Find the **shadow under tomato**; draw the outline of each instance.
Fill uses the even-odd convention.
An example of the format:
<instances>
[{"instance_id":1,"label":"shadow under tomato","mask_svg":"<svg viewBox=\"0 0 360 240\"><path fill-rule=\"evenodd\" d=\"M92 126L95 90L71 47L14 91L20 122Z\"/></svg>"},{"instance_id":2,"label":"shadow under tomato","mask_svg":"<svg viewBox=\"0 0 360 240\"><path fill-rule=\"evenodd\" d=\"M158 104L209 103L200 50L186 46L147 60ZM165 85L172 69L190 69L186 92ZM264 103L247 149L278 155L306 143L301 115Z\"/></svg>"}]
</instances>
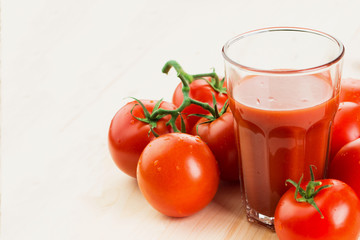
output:
<instances>
[{"instance_id":1,"label":"shadow under tomato","mask_svg":"<svg viewBox=\"0 0 360 240\"><path fill-rule=\"evenodd\" d=\"M232 213L236 215L243 214L245 214L244 207L244 203L243 205L239 182L234 183L221 181L217 192L212 202L218 205L225 210Z\"/></svg>"},{"instance_id":2,"label":"shadow under tomato","mask_svg":"<svg viewBox=\"0 0 360 240\"><path fill-rule=\"evenodd\" d=\"M239 182L232 183L230 182L225 182L221 181L217 192L210 204L203 209L196 213L192 215L185 217L170 217L163 215L161 216L165 219L171 219L171 221L180 221L178 220L184 221L184 219L190 219L194 217L197 218L196 216L201 214L202 215L207 214L209 208L214 210L215 209L221 209L221 211L225 211L227 215L236 215L234 216L244 215L245 213L241 197L240 185Z\"/></svg>"}]
</instances>

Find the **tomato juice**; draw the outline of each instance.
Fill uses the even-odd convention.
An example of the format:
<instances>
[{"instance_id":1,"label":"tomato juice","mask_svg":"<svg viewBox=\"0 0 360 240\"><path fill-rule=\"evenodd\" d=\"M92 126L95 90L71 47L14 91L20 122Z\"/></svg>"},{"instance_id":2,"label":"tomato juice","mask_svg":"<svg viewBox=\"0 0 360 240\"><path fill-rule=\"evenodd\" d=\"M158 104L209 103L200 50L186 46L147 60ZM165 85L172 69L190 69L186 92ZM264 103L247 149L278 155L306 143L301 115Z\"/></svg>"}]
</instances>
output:
<instances>
[{"instance_id":1,"label":"tomato juice","mask_svg":"<svg viewBox=\"0 0 360 240\"><path fill-rule=\"evenodd\" d=\"M273 217L276 206L280 198L290 186L285 186L285 182L288 178L298 181L303 174L303 181L310 181L309 165L315 165L314 174L316 179L323 178L326 173L330 133L332 122L338 106L338 94L336 94L329 75L314 74L302 76L253 76L249 75L241 79L230 81L229 89L230 105L236 122L235 126L238 145L240 145L241 158L239 157L242 180L242 184L248 211L254 211L268 217Z\"/></svg>"}]
</instances>

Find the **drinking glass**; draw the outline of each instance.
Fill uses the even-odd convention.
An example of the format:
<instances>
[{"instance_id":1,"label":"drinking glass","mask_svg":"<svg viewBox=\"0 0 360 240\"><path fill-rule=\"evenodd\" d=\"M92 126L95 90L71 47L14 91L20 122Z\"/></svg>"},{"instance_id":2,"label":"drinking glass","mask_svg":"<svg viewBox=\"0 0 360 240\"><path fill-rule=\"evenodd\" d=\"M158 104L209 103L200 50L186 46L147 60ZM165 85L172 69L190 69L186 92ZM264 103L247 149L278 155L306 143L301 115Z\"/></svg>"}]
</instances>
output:
<instances>
[{"instance_id":1,"label":"drinking glass","mask_svg":"<svg viewBox=\"0 0 360 240\"><path fill-rule=\"evenodd\" d=\"M254 222L259 222L273 229L274 212L279 199L290 186L285 185L286 179L292 179L297 182L303 174L303 181L310 180L310 165L314 166L314 174L316 179L325 177L327 166L331 133L331 126L338 107L339 95L344 49L343 44L335 38L325 33L311 29L284 27L258 29L231 38L224 46L222 52L225 62L225 73L231 110L235 119L234 125L239 155L240 181L245 203L248 220Z\"/></svg>"}]
</instances>

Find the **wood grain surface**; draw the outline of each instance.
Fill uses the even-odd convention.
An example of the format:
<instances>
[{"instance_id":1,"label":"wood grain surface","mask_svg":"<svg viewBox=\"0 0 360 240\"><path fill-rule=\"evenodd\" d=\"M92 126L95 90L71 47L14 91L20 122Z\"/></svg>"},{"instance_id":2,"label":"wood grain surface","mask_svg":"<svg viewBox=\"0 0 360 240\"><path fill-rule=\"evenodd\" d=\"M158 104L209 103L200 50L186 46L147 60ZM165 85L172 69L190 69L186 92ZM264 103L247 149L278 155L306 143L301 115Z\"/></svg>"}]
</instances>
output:
<instances>
[{"instance_id":1,"label":"wood grain surface","mask_svg":"<svg viewBox=\"0 0 360 240\"><path fill-rule=\"evenodd\" d=\"M160 72L165 61L172 59L179 61L188 72L208 72L213 66L221 76L223 72L222 45L230 38L245 31L270 26L299 26L317 29L336 36L346 45L344 76L360 77L360 2L356 0L342 1L338 0L296 1L290 0L264 1L254 0L207 1L123 0L2 0L1 5L1 177L1 235L4 240L14 240L137 239L277 239L275 233L263 227L247 222L240 198L239 186L222 183L215 198L205 209L190 217L178 219L166 217L155 211L142 196L135 179L130 178L117 169L111 159L107 146L107 132L111 119L118 109L128 101L127 97L171 100L172 91L179 82L173 71L167 76Z\"/></svg>"}]
</instances>

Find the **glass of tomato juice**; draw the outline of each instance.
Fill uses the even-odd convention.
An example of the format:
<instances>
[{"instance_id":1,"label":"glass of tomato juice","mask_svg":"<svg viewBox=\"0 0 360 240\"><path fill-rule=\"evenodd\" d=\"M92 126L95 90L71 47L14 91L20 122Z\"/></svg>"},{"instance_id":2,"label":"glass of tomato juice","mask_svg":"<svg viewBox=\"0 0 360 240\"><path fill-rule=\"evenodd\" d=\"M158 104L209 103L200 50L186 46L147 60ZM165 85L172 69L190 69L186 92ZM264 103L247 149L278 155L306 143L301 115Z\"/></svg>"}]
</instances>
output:
<instances>
[{"instance_id":1,"label":"glass of tomato juice","mask_svg":"<svg viewBox=\"0 0 360 240\"><path fill-rule=\"evenodd\" d=\"M290 186L284 185L287 179L299 180L303 174L303 181L310 180L309 165L315 166L314 173L316 179L325 177L327 166L332 123L338 107L340 86L344 48L343 44L335 38L323 32L302 28L276 27L261 29L244 33L231 39L224 45L222 52L225 62L225 73L231 110L235 119L234 123L239 156L240 179L248 220L252 222L258 222L273 229L274 210L280 198Z\"/></svg>"}]
</instances>

